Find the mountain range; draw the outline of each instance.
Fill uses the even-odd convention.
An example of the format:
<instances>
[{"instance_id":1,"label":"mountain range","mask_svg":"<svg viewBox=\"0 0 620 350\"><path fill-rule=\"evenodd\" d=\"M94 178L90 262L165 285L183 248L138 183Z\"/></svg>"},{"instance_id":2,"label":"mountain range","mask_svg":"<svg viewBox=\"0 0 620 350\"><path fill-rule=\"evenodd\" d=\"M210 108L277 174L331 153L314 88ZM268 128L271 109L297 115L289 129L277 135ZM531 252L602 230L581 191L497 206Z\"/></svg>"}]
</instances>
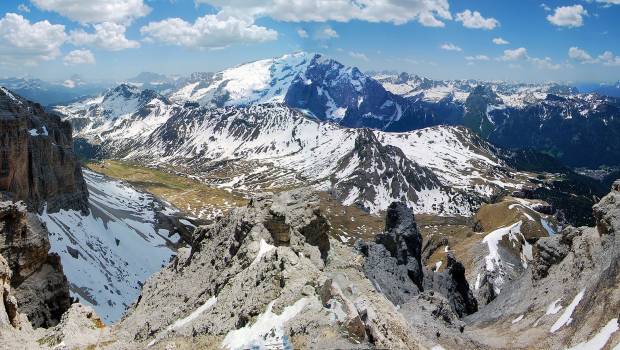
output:
<instances>
[{"instance_id":1,"label":"mountain range","mask_svg":"<svg viewBox=\"0 0 620 350\"><path fill-rule=\"evenodd\" d=\"M618 99L562 85L430 80L407 74L365 73L318 54L297 53L249 63L214 73L198 73L186 78L146 73L88 96L44 108L8 88L0 87L0 341L9 348L57 349L100 348L108 349L162 348L288 349L293 348L488 349L502 348L611 349L619 343L620 182L612 178L619 163ZM218 206L178 200L197 194L206 201L221 195L228 200Z\"/></svg>"},{"instance_id":2,"label":"mountain range","mask_svg":"<svg viewBox=\"0 0 620 350\"><path fill-rule=\"evenodd\" d=\"M436 81L405 74L384 74L366 75L354 67L348 67L319 54L295 53L276 58L253 62L212 74L196 74L189 78L165 80L163 76L146 74L140 80L149 81L131 85L140 90L162 84L161 89L148 90L145 94L150 95L156 92L173 105L186 107L197 106L208 108L229 107L243 107L266 103L279 103L302 112L317 120L333 122L345 127L368 128L392 132L405 132L438 125L464 125L497 146L509 149L531 149L552 155L568 166L594 168L605 165L614 166L620 163L620 143L618 117L620 103L618 99L597 94L581 94L573 87L554 84L526 84L474 81ZM87 104L96 104L97 99L89 99L55 109L64 113L63 109L84 110ZM115 115L122 112L111 106L102 106ZM137 106L127 105L126 113L138 111Z\"/></svg>"}]
</instances>

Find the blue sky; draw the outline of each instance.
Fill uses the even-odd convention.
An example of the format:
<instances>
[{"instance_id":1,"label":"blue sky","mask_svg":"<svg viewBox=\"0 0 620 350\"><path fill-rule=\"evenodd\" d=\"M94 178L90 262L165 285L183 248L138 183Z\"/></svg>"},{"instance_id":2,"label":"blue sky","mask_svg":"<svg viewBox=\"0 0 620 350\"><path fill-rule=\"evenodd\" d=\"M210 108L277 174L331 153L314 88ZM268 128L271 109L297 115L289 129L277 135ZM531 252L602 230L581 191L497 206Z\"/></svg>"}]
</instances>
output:
<instances>
[{"instance_id":1,"label":"blue sky","mask_svg":"<svg viewBox=\"0 0 620 350\"><path fill-rule=\"evenodd\" d=\"M76 73L91 79L124 79L145 70L168 74L186 74L196 71L217 71L240 63L301 50L319 52L364 70L388 70L405 71L436 79L468 79L531 81L565 81L572 82L620 80L620 0L578 0L568 1L496 0L333 0L329 2L309 0L28 0L21 1L5 0L0 3L0 77L29 75L50 80L63 80Z\"/></svg>"}]
</instances>

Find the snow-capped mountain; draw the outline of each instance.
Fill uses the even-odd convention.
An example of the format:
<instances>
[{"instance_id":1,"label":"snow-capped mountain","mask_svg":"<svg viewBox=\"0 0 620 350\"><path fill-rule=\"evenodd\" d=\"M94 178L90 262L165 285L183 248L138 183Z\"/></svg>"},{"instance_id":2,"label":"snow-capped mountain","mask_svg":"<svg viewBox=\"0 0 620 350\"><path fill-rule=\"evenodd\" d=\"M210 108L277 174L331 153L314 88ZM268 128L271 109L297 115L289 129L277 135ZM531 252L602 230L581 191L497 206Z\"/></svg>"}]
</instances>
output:
<instances>
[{"instance_id":1,"label":"snow-capped mountain","mask_svg":"<svg viewBox=\"0 0 620 350\"><path fill-rule=\"evenodd\" d=\"M376 74L372 77L321 55L301 52L245 64L213 74L196 74L178 81L179 88L165 95L149 90L141 90L138 86L124 84L98 97L55 109L59 112L70 117L80 136L125 132L126 123L135 124L129 135L147 133L162 124L173 114L182 113L181 109L196 106L207 108L230 107L244 107L267 103L279 103L299 110L313 118L355 128L365 127L392 132L405 132L438 125L464 125L499 146L510 148L530 148L552 154L570 166L589 166L620 164L620 127L617 117L620 100L593 94L578 94L575 88L557 84L528 84L466 80L438 81L407 74ZM148 74L142 78L149 80L162 77ZM582 154L586 149L597 150L591 154ZM141 108L147 103L152 104L150 109Z\"/></svg>"},{"instance_id":2,"label":"snow-capped mountain","mask_svg":"<svg viewBox=\"0 0 620 350\"><path fill-rule=\"evenodd\" d=\"M344 204L356 204L374 213L383 210L395 199L405 200L419 212L470 214L479 202L501 188L518 188L521 182L510 178L507 168L496 155L496 150L466 129L455 127L439 127L399 134L341 127L333 123L320 121L308 114L281 104L262 104L243 107L205 108L194 105L164 104L165 108L153 109L151 105L163 103L160 96L134 91L129 94L110 93L115 99L125 97L128 101L119 105L135 105L140 96L149 96L136 111L127 113L121 107L112 111L102 107L104 102L85 109L74 105L60 109L74 124L77 137L99 145L103 156L124 158L150 164L191 168L191 173L218 186L248 192L281 188L297 184L311 184L321 190L332 191ZM471 190L473 195L463 195L463 190ZM371 182L373 187L369 188L362 180ZM218 177L210 176L216 168Z\"/></svg>"},{"instance_id":3,"label":"snow-capped mountain","mask_svg":"<svg viewBox=\"0 0 620 350\"><path fill-rule=\"evenodd\" d=\"M378 83L354 67L347 67L336 61L317 54L301 52L276 58L263 60L241 65L215 74L207 79L190 83L170 95L171 100L179 103L194 102L207 107L242 106L264 103L284 103L291 107L305 110L322 120L332 120L346 124L359 124L358 119L365 119L371 121L377 119L383 123L374 123L379 126L392 120L398 120L402 114L401 98L388 92Z\"/></svg>"},{"instance_id":4,"label":"snow-capped mountain","mask_svg":"<svg viewBox=\"0 0 620 350\"><path fill-rule=\"evenodd\" d=\"M123 83L100 96L86 99L67 106L58 106L53 110L62 115L68 116L67 120L71 122L78 137L86 138L93 144L99 144L102 140L110 141L116 139L130 138L149 132L166 121L174 110L181 107L171 103L168 99L151 90L142 90L136 86Z\"/></svg>"},{"instance_id":5,"label":"snow-capped mountain","mask_svg":"<svg viewBox=\"0 0 620 350\"><path fill-rule=\"evenodd\" d=\"M436 81L404 74L374 74L375 78L382 83L387 90L405 97L409 103L407 111L417 110L418 117L407 113L402 119L387 126L386 130L400 131L413 129L419 122L419 113L423 111L425 119L437 123L464 125L497 145L508 148L530 148L552 154L568 165L596 167L602 165L612 165L620 163L620 125L618 119L620 108L620 100L596 94L581 94L573 87L553 83L541 84L528 84L501 82L468 81Z\"/></svg>"},{"instance_id":6,"label":"snow-capped mountain","mask_svg":"<svg viewBox=\"0 0 620 350\"><path fill-rule=\"evenodd\" d=\"M470 94L476 87L481 85L489 87L502 98L505 103L512 107L518 107L544 100L547 94L569 95L578 93L577 88L554 83L532 84L503 82L499 81L455 80L433 80L406 73L395 74L391 73L373 73L371 76L382 84L385 89L395 94L416 100L435 103L446 101L464 104Z\"/></svg>"}]
</instances>

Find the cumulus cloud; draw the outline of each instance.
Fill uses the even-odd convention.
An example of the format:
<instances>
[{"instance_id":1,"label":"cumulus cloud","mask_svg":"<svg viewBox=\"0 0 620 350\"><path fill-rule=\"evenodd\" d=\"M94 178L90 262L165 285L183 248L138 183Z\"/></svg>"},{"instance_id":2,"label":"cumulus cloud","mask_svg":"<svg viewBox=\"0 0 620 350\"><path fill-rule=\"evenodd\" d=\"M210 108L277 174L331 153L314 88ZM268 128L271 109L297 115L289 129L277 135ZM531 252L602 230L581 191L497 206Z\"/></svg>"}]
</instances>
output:
<instances>
[{"instance_id":1,"label":"cumulus cloud","mask_svg":"<svg viewBox=\"0 0 620 350\"><path fill-rule=\"evenodd\" d=\"M595 0L599 3L602 3L606 5L620 5L620 0Z\"/></svg>"},{"instance_id":2,"label":"cumulus cloud","mask_svg":"<svg viewBox=\"0 0 620 350\"><path fill-rule=\"evenodd\" d=\"M500 37L497 37L492 40L493 43L497 45L506 45L510 43L506 40Z\"/></svg>"},{"instance_id":3,"label":"cumulus cloud","mask_svg":"<svg viewBox=\"0 0 620 350\"><path fill-rule=\"evenodd\" d=\"M95 62L95 58L93 54L90 50L75 50L68 53L63 59L64 64L67 65L92 64L96 63Z\"/></svg>"},{"instance_id":4,"label":"cumulus cloud","mask_svg":"<svg viewBox=\"0 0 620 350\"><path fill-rule=\"evenodd\" d=\"M238 16L252 16L256 17L267 16L278 20L290 22L323 22L330 21L347 22L353 20L358 20L372 22L389 22L399 25L412 21L416 21L425 26L442 27L446 24L442 20L452 20L448 0L328 0L266 0L262 1L252 0L196 0L196 2L208 4L220 9L224 12Z\"/></svg>"},{"instance_id":5,"label":"cumulus cloud","mask_svg":"<svg viewBox=\"0 0 620 350\"><path fill-rule=\"evenodd\" d=\"M545 69L556 70L561 68L563 66L560 64L554 63L550 57L538 58L529 56L526 48L520 47L521 48L504 50L504 52L502 56L497 59L501 61L515 62L519 61L528 62L534 66L539 69ZM509 67L514 68L516 67L521 68L521 66L510 62Z\"/></svg>"},{"instance_id":6,"label":"cumulus cloud","mask_svg":"<svg viewBox=\"0 0 620 350\"><path fill-rule=\"evenodd\" d=\"M469 61L489 61L490 59L491 58L486 55L478 55L474 56L466 56L465 59Z\"/></svg>"},{"instance_id":7,"label":"cumulus cloud","mask_svg":"<svg viewBox=\"0 0 620 350\"><path fill-rule=\"evenodd\" d=\"M500 60L505 61L513 61L522 60L527 58L527 49L523 47L519 47L521 48L514 49L510 49L504 50L504 54L500 58Z\"/></svg>"},{"instance_id":8,"label":"cumulus cloud","mask_svg":"<svg viewBox=\"0 0 620 350\"><path fill-rule=\"evenodd\" d=\"M329 27L325 27L316 33L316 38L318 39L322 39L326 40L338 38L340 36L339 35L333 28Z\"/></svg>"},{"instance_id":9,"label":"cumulus cloud","mask_svg":"<svg viewBox=\"0 0 620 350\"><path fill-rule=\"evenodd\" d=\"M301 28L297 30L297 33L300 38L308 38L309 36L306 30L302 28Z\"/></svg>"},{"instance_id":10,"label":"cumulus cloud","mask_svg":"<svg viewBox=\"0 0 620 350\"><path fill-rule=\"evenodd\" d=\"M47 20L32 23L20 15L13 13L7 13L4 17L0 19L0 61L4 61L4 63L24 63L32 65L39 63L41 61L52 60L60 55L60 48L66 40L65 27L61 25L50 24Z\"/></svg>"},{"instance_id":11,"label":"cumulus cloud","mask_svg":"<svg viewBox=\"0 0 620 350\"><path fill-rule=\"evenodd\" d=\"M601 54L595 58L586 51L577 47L571 47L568 52L568 56L572 59L580 62L583 64L595 64L599 63L608 66L620 66L620 56L616 56L610 51L606 51Z\"/></svg>"},{"instance_id":12,"label":"cumulus cloud","mask_svg":"<svg viewBox=\"0 0 620 350\"><path fill-rule=\"evenodd\" d=\"M197 18L195 22L191 23L179 18L171 18L156 22L152 22L141 28L140 31L149 41L159 42L191 48L207 49L222 48L226 47L234 43L243 43L264 42L278 39L278 32L261 26L256 26L251 18L240 18L229 16L225 16L220 13L216 15L208 15Z\"/></svg>"},{"instance_id":13,"label":"cumulus cloud","mask_svg":"<svg viewBox=\"0 0 620 350\"><path fill-rule=\"evenodd\" d=\"M454 51L461 52L462 50L460 47L455 45L451 43L445 43L441 45L440 48L447 51Z\"/></svg>"},{"instance_id":14,"label":"cumulus cloud","mask_svg":"<svg viewBox=\"0 0 620 350\"><path fill-rule=\"evenodd\" d=\"M72 20L82 23L94 23L109 22L126 23L130 22L134 19L148 15L151 10L142 0L45 0L31 0L31 3L41 10L55 12Z\"/></svg>"},{"instance_id":15,"label":"cumulus cloud","mask_svg":"<svg viewBox=\"0 0 620 350\"><path fill-rule=\"evenodd\" d=\"M593 63L593 59L591 55L584 50L577 47L570 47L568 53L569 58L585 63Z\"/></svg>"},{"instance_id":16,"label":"cumulus cloud","mask_svg":"<svg viewBox=\"0 0 620 350\"><path fill-rule=\"evenodd\" d=\"M19 4L17 8L18 10L19 11L24 13L28 13L30 12L30 8L24 4Z\"/></svg>"},{"instance_id":17,"label":"cumulus cloud","mask_svg":"<svg viewBox=\"0 0 620 350\"><path fill-rule=\"evenodd\" d=\"M349 56L350 56L355 59L366 61L369 61L369 59L365 54L356 52L349 52Z\"/></svg>"},{"instance_id":18,"label":"cumulus cloud","mask_svg":"<svg viewBox=\"0 0 620 350\"><path fill-rule=\"evenodd\" d=\"M557 26L573 28L577 27L581 27L583 24L583 17L588 14L582 5L575 5L571 6L567 6L557 7L554 11L554 13L547 16L547 20L551 23Z\"/></svg>"},{"instance_id":19,"label":"cumulus cloud","mask_svg":"<svg viewBox=\"0 0 620 350\"><path fill-rule=\"evenodd\" d=\"M466 10L456 15L456 22L462 22L464 27L472 29L478 29L491 30L495 28L500 25L500 22L494 18L485 18L477 11Z\"/></svg>"},{"instance_id":20,"label":"cumulus cloud","mask_svg":"<svg viewBox=\"0 0 620 350\"><path fill-rule=\"evenodd\" d=\"M542 69L558 70L562 67L561 64L558 64L554 63L550 57L540 58L530 57L532 58L528 58L529 61L534 64L537 68Z\"/></svg>"},{"instance_id":21,"label":"cumulus cloud","mask_svg":"<svg viewBox=\"0 0 620 350\"><path fill-rule=\"evenodd\" d=\"M610 51L605 51L605 52L597 57L597 60L603 64L603 65L610 66L620 66L620 56L616 56Z\"/></svg>"},{"instance_id":22,"label":"cumulus cloud","mask_svg":"<svg viewBox=\"0 0 620 350\"><path fill-rule=\"evenodd\" d=\"M94 31L95 32L89 33L81 29L75 30L70 33L70 42L77 46L93 46L111 51L117 51L132 48L137 48L141 45L136 41L127 39L125 35L126 29L124 25L118 24L111 22L105 22L103 23L93 25Z\"/></svg>"}]
</instances>

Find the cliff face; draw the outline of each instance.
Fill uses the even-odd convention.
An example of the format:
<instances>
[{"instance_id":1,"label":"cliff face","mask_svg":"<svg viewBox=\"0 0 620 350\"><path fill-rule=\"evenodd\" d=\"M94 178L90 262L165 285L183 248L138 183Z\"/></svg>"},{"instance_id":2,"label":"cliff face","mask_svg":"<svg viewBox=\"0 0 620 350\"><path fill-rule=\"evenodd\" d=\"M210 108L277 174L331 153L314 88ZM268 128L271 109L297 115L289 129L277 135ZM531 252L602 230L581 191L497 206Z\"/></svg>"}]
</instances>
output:
<instances>
[{"instance_id":1,"label":"cliff face","mask_svg":"<svg viewBox=\"0 0 620 350\"><path fill-rule=\"evenodd\" d=\"M47 209L51 212L69 208L86 211L88 194L78 161L73 151L71 129L70 123L61 121L58 116L47 114L39 104L32 103L13 94L4 88L0 88L0 195L6 199L25 201L30 209L41 212L47 202Z\"/></svg>"},{"instance_id":2,"label":"cliff face","mask_svg":"<svg viewBox=\"0 0 620 350\"><path fill-rule=\"evenodd\" d=\"M42 211L45 207L50 213L62 209L73 209L87 211L88 194L79 163L73 152L70 125L56 116L46 114L42 107L19 97L0 87L0 199L9 201L0 201L0 254L4 259L3 285L10 287L11 293L9 298L8 289L3 292L4 305L11 324L15 325L19 322L15 317L16 308L25 315L34 327L48 327L56 325L71 303L68 284L58 255L49 254L50 246L47 230L36 214L28 211Z\"/></svg>"},{"instance_id":3,"label":"cliff face","mask_svg":"<svg viewBox=\"0 0 620 350\"><path fill-rule=\"evenodd\" d=\"M0 202L0 254L4 259L10 273L5 273L5 283L10 285L11 293L14 297L20 313L27 315L30 322L34 327L48 327L56 325L60 320L63 313L69 308L71 303L68 283L62 269L59 256L55 254L49 254L50 244L47 231L41 223L36 215L27 212L25 206L19 203ZM11 323L15 324L14 317L8 312ZM5 305L12 305L11 300L7 299ZM4 309L12 310L11 306Z\"/></svg>"}]
</instances>

